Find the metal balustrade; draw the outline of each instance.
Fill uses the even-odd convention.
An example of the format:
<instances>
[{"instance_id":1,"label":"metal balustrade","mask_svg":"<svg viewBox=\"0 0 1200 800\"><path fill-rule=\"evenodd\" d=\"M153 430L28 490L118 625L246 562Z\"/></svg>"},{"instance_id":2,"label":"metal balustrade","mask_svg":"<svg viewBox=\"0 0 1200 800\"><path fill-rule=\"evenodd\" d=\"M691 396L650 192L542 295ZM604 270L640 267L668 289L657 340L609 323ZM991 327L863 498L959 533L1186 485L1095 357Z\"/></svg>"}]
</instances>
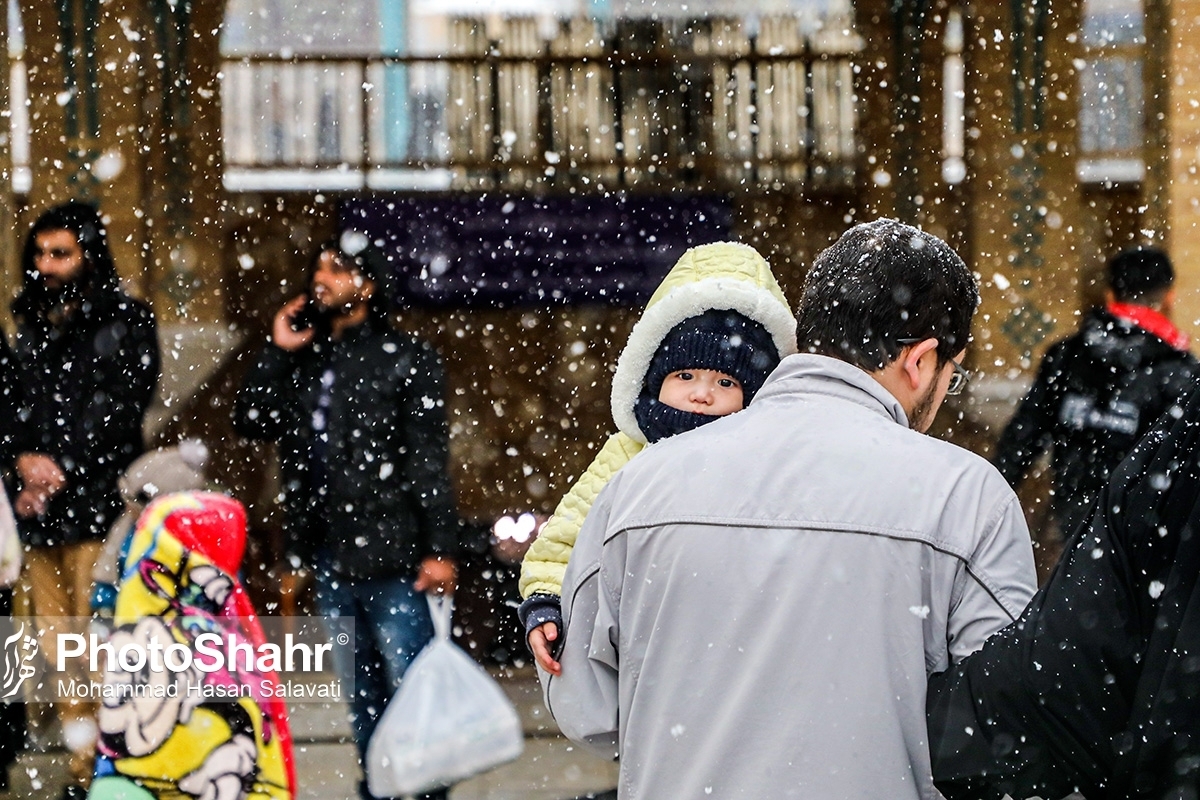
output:
<instances>
[{"instance_id":1,"label":"metal balustrade","mask_svg":"<svg viewBox=\"0 0 1200 800\"><path fill-rule=\"evenodd\" d=\"M341 57L310 55L287 57L259 56L225 60L221 73L226 170L305 170L351 186L488 189L678 187L734 187L750 183L801 188L852 187L856 174L857 133L852 59L861 44L851 32L803 34L795 17L762 19L755 36L746 35L739 20L712 19L673 28L660 21L618 20L606 37L592 19L564 21L554 39L542 39L532 19L505 19L501 39L488 39L481 21L462 17L449 21L450 52L439 56Z\"/></svg>"}]
</instances>

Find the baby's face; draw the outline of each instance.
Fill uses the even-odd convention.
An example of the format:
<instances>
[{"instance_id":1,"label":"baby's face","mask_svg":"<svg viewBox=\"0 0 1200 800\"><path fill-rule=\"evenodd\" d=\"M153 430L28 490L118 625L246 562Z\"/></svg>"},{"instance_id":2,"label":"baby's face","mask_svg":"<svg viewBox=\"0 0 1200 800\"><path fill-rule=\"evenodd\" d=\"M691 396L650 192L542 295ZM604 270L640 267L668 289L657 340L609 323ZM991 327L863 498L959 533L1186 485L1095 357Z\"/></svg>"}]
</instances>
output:
<instances>
[{"instance_id":1,"label":"baby's face","mask_svg":"<svg viewBox=\"0 0 1200 800\"><path fill-rule=\"evenodd\" d=\"M740 410L744 407L742 386L736 378L720 371L705 369L685 369L669 373L664 380L658 396L659 401L674 408L688 412L716 416L723 416Z\"/></svg>"}]
</instances>

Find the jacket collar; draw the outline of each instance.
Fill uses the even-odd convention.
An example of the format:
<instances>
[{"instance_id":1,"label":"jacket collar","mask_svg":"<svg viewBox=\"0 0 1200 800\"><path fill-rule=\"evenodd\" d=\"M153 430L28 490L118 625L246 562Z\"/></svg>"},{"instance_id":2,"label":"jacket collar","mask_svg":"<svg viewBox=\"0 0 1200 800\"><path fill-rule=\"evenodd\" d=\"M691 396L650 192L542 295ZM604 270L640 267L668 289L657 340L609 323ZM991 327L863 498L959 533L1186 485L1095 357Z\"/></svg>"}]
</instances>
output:
<instances>
[{"instance_id":1,"label":"jacket collar","mask_svg":"<svg viewBox=\"0 0 1200 800\"><path fill-rule=\"evenodd\" d=\"M786 357L772 373L753 401L752 406L774 395L805 394L819 394L853 402L888 417L907 428L909 424L907 414L897 399L867 372L847 362L831 357L813 354L797 354Z\"/></svg>"},{"instance_id":2,"label":"jacket collar","mask_svg":"<svg viewBox=\"0 0 1200 800\"><path fill-rule=\"evenodd\" d=\"M366 338L376 332L372 319L368 316L363 322L357 325L344 329L342 333L341 341L354 341L362 338Z\"/></svg>"},{"instance_id":3,"label":"jacket collar","mask_svg":"<svg viewBox=\"0 0 1200 800\"><path fill-rule=\"evenodd\" d=\"M324 341L327 347L336 349L347 347L359 341L370 337L377 332L377 327L369 316L361 323L344 329L340 338L335 340L328 333Z\"/></svg>"}]
</instances>

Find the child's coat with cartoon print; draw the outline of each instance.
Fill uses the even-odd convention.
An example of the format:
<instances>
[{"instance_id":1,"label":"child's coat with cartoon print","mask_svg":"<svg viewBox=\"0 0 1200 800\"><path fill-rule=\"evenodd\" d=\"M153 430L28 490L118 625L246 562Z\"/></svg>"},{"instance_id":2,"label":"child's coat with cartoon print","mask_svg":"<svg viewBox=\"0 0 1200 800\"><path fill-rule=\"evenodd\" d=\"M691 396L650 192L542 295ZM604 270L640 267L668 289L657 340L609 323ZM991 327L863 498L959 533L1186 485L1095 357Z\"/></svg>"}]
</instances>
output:
<instances>
[{"instance_id":1,"label":"child's coat with cartoon print","mask_svg":"<svg viewBox=\"0 0 1200 800\"><path fill-rule=\"evenodd\" d=\"M99 714L100 739L95 778L89 796L93 800L153 798L176 800L291 800L295 787L291 739L284 702L263 692L264 683L278 684L275 674L233 668L205 674L194 666L184 672L118 669L104 673L105 684L157 682L178 684L176 692L147 692L136 698L105 699ZM165 496L152 503L140 517L117 598L111 642L117 652L129 642L181 643L195 651L195 639L208 631L256 647L265 641L251 604L236 577L245 545L245 511L241 504L221 494L189 492ZM189 688L203 685L230 689L249 686L247 698L212 700Z\"/></svg>"}]
</instances>

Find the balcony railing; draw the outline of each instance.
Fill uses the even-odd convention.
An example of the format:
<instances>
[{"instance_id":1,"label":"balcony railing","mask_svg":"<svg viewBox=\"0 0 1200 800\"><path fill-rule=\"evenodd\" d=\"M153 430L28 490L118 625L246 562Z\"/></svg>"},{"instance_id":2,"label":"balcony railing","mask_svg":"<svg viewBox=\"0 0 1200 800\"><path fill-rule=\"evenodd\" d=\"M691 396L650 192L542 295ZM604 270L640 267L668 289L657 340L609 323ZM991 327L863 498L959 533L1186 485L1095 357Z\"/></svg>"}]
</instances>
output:
<instances>
[{"instance_id":1,"label":"balcony railing","mask_svg":"<svg viewBox=\"0 0 1200 800\"><path fill-rule=\"evenodd\" d=\"M796 18L767 18L754 36L744 35L737 21L710 20L672 32L661 22L634 21L616 25L614 34L603 38L591 20L565 22L555 39L540 39L533 20L507 19L501 40L488 40L478 19L454 19L449 24L449 55L357 58L313 56L240 58L223 63L222 80L227 184L230 176L302 174L327 188L532 188L729 187L752 183L792 188L845 187L854 183L857 142L851 59L859 46L853 33L804 35Z\"/></svg>"}]
</instances>

